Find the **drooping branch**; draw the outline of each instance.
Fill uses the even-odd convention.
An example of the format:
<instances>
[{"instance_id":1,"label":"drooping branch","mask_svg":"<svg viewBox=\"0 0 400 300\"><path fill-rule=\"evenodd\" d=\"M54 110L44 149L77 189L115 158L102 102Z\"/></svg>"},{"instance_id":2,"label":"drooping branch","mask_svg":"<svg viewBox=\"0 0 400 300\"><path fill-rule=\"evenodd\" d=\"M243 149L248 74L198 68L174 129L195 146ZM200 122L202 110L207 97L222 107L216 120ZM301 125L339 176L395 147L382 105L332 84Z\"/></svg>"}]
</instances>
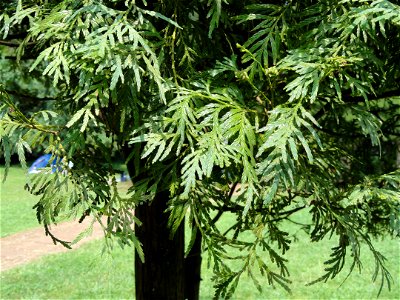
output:
<instances>
[{"instance_id":1,"label":"drooping branch","mask_svg":"<svg viewBox=\"0 0 400 300\"><path fill-rule=\"evenodd\" d=\"M220 208L217 214L212 220L212 224L215 224L222 215L224 211L224 210L228 208L228 204L232 197L236 188L239 183L240 182L235 182L231 187L228 195L225 199L224 203L221 209Z\"/></svg>"},{"instance_id":2,"label":"drooping branch","mask_svg":"<svg viewBox=\"0 0 400 300\"><path fill-rule=\"evenodd\" d=\"M395 97L400 97L400 87L397 87L397 88L393 90L387 91L376 96L377 97L369 98L369 101L386 100L384 99ZM361 103L365 102L365 98L362 96L352 96L349 94L344 94L346 95L342 95L342 99L343 99L345 103ZM325 112L324 108L327 103L320 108L318 112L314 114L314 118L317 120L324 116Z\"/></svg>"},{"instance_id":3,"label":"drooping branch","mask_svg":"<svg viewBox=\"0 0 400 300\"><path fill-rule=\"evenodd\" d=\"M55 245L58 243L59 243L65 247L69 249L71 249L73 248L69 245L72 243L65 241L64 241L60 239L53 235L49 228L48 224L44 224L44 227L46 236L50 236L52 240Z\"/></svg>"},{"instance_id":4,"label":"drooping branch","mask_svg":"<svg viewBox=\"0 0 400 300\"><path fill-rule=\"evenodd\" d=\"M377 95L378 96L373 97L367 100L372 101L381 100L393 97L400 97L400 87L397 87L397 88L393 90L389 90ZM342 95L342 100L343 98L344 102L354 103L365 102L365 98L362 96L356 96L356 97L349 94L346 94Z\"/></svg>"},{"instance_id":5,"label":"drooping branch","mask_svg":"<svg viewBox=\"0 0 400 300\"><path fill-rule=\"evenodd\" d=\"M14 90L7 90L6 88L6 92L10 95L11 95L23 98L27 98L32 100L45 101L53 101L58 99L54 97L39 97L18 92Z\"/></svg>"},{"instance_id":6,"label":"drooping branch","mask_svg":"<svg viewBox=\"0 0 400 300\"><path fill-rule=\"evenodd\" d=\"M17 42L5 40L0 40L0 45L2 45L10 47L18 48L21 44L21 42ZM29 42L24 45L26 46L33 46L37 44L36 42Z\"/></svg>"}]
</instances>

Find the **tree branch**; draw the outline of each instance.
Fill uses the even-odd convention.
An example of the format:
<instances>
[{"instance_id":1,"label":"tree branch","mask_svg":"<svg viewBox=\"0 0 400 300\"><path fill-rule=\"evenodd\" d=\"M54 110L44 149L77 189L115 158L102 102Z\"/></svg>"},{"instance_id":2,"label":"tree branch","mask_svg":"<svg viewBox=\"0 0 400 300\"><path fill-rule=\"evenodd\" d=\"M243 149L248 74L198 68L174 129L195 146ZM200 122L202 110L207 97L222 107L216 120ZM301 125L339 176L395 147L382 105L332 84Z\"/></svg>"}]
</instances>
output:
<instances>
[{"instance_id":1,"label":"tree branch","mask_svg":"<svg viewBox=\"0 0 400 300\"><path fill-rule=\"evenodd\" d=\"M51 97L38 97L31 95L26 94L11 90L6 90L6 92L10 95L12 95L23 98L27 98L36 100L45 101L52 101L57 100L57 98Z\"/></svg>"},{"instance_id":2,"label":"tree branch","mask_svg":"<svg viewBox=\"0 0 400 300\"><path fill-rule=\"evenodd\" d=\"M65 241L61 240L54 236L51 232L49 228L48 224L44 224L44 227L46 236L50 236L54 244L57 245L57 243L59 243L65 247L69 249L72 249L70 245L72 243Z\"/></svg>"},{"instance_id":3,"label":"tree branch","mask_svg":"<svg viewBox=\"0 0 400 300\"><path fill-rule=\"evenodd\" d=\"M392 97L399 96L400 98L400 87L397 87L396 89L388 91L386 91L381 94L380 94L373 98L367 100L371 101L389 98ZM359 96L355 97L348 94L346 95L342 95L342 99L346 102L351 103L355 103L364 102L365 100L363 96Z\"/></svg>"},{"instance_id":4,"label":"tree branch","mask_svg":"<svg viewBox=\"0 0 400 300\"><path fill-rule=\"evenodd\" d=\"M222 215L226 208L227 210L228 208L228 203L231 199L237 186L239 182L235 182L231 187L228 195L225 200L223 205L219 210L217 214L212 220L212 224L215 224Z\"/></svg>"},{"instance_id":5,"label":"tree branch","mask_svg":"<svg viewBox=\"0 0 400 300\"><path fill-rule=\"evenodd\" d=\"M280 215L281 217L274 219L269 220L268 222L277 222L287 218L292 214L296 212L305 208L307 207L304 205L299 207L298 207L291 210L285 211L281 213L279 213L279 217Z\"/></svg>"},{"instance_id":6,"label":"tree branch","mask_svg":"<svg viewBox=\"0 0 400 300\"><path fill-rule=\"evenodd\" d=\"M373 101L386 99L388 98L397 96L400 97L400 87L397 87L396 89L384 92L385 93L380 94L373 98L369 99L369 101ZM344 94L346 95L342 95L342 99L343 99L345 103L356 103L365 102L365 100L363 96L359 96L355 97L350 95L351 94ZM324 114L325 113L324 108L323 106L314 116L316 120L320 119Z\"/></svg>"},{"instance_id":7,"label":"tree branch","mask_svg":"<svg viewBox=\"0 0 400 300\"><path fill-rule=\"evenodd\" d=\"M21 44L21 42L16 42L4 40L0 40L0 45L4 45L5 46L18 48ZM25 46L32 46L36 44L36 42L29 42L25 44L27 45Z\"/></svg>"}]
</instances>

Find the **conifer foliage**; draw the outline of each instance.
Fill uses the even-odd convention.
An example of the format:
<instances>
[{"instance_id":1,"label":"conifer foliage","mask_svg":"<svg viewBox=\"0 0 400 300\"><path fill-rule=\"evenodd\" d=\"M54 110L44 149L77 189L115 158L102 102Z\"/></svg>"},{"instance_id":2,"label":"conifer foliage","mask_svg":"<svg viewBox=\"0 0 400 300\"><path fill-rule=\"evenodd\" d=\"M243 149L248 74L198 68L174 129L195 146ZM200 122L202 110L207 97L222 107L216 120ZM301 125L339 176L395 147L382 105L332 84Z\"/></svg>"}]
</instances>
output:
<instances>
[{"instance_id":1,"label":"conifer foliage","mask_svg":"<svg viewBox=\"0 0 400 300\"><path fill-rule=\"evenodd\" d=\"M389 286L392 280L383 255L375 249L371 237L400 234L399 208L400 190L399 154L400 118L400 6L393 0L289 0L285 1L223 0L130 0L61 0L18 0L1 5L0 28L2 49L12 47L15 59L29 64L31 70L51 79L57 94L53 105L47 110L22 111L11 96L6 85L0 85L1 108L0 137L7 167L14 152L25 166L25 153L40 145L56 158L61 167L51 174L45 170L31 178L28 189L41 197L35 207L38 218L54 241L72 246L50 234L49 225L66 216L79 218L92 217L94 223L107 215L107 223L102 223L107 237L134 246L141 260L147 259L133 228L142 224L132 211L150 203L158 193L168 191L169 227L172 235L187 220L192 232L187 255L199 234L202 238L202 253L207 256L215 273L215 298L230 298L243 274L250 276L259 290L266 283L291 289L286 253L296 238L285 231L285 226L297 213L310 215L309 224L297 224L314 243L330 237L338 242L326 256L325 273L314 282L333 279L342 269L347 258L352 268L361 269L361 245L365 243L375 258L376 268L374 278ZM112 165L113 157L124 155L133 183L127 195L119 195ZM233 220L230 229L221 230L218 220L226 213ZM230 261L240 261L241 268L232 268Z\"/></svg>"}]
</instances>

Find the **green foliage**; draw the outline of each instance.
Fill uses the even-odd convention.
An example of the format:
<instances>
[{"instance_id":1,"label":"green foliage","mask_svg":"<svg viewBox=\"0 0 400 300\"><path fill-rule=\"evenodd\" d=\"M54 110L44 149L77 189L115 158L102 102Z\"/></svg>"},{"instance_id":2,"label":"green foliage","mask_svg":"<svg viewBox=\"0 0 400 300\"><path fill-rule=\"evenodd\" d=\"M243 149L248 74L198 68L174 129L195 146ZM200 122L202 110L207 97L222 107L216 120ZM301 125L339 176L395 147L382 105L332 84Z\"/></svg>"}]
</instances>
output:
<instances>
[{"instance_id":1,"label":"green foliage","mask_svg":"<svg viewBox=\"0 0 400 300\"><path fill-rule=\"evenodd\" d=\"M257 288L262 287L258 274L264 275L268 283L289 290L289 272L286 253L294 241L281 225L302 210L309 209L313 225L298 224L299 229L306 231L312 242L335 236L337 242L326 262L326 274L315 281L333 279L342 269L348 256L352 260L350 270L361 267L361 244L366 244L376 260L376 277L381 276L381 286L392 281L384 262L384 257L374 247L370 236L399 235L400 174L398 170L400 97L399 24L400 6L387 0L369 1L289 1L271 4L254 1L179 1L87 1L19 1L7 6L0 18L1 31L6 42L18 45L13 54L20 62L34 50L37 58L29 61L30 71L38 70L51 80L57 91L57 100L51 109L30 115L23 112L7 94L7 86L2 87L1 139L6 165L15 151L24 164L24 153L44 143L62 167L53 174L41 173L30 184L30 191L42 196L36 206L38 217L46 227L62 215L91 216L99 221L103 214L109 219L104 228L108 237L118 237L121 243L132 243L143 254L132 225L141 223L130 212L136 207L150 202L158 191L169 190L170 225L173 233L187 216L193 226L192 235L201 234L215 274L216 297L228 298L232 296L242 274L248 273ZM111 177L116 173L111 163L113 153L124 155L134 184L126 196L120 196ZM236 222L223 233L216 224L223 213L234 213ZM232 267L231 261L241 261L240 267ZM231 255L231 249L239 250L240 255Z\"/></svg>"}]
</instances>

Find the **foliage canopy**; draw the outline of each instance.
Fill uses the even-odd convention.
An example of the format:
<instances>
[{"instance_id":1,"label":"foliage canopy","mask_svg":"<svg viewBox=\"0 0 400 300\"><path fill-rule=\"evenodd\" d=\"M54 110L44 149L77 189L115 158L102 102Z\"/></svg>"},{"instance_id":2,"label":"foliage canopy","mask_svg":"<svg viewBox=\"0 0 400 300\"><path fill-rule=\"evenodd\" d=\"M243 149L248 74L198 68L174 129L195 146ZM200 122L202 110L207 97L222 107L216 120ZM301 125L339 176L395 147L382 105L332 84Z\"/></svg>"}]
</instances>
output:
<instances>
[{"instance_id":1,"label":"foliage canopy","mask_svg":"<svg viewBox=\"0 0 400 300\"><path fill-rule=\"evenodd\" d=\"M173 233L186 217L192 225L192 243L197 233L203 236L203 250L207 252L215 272L216 297L231 297L242 274L247 273L261 290L259 272L267 278L268 283L290 289L285 255L295 238L282 229L282 225L302 210L310 214L310 224L296 224L308 233L312 242L333 237L337 242L326 262L325 274L315 281L324 281L334 277L342 270L346 257L351 259L351 268L361 268L360 244L366 244L377 262L374 279L380 276L382 284L392 282L383 257L374 247L371 236L399 235L400 173L396 164L400 131L400 6L393 1L380 0L260 1L245 0L137 1L98 0L28 1L17 0L3 5L0 20L3 50L29 69L52 79L54 100L47 109L22 110L10 96L15 92L6 85L1 87L2 110L0 124L2 146L7 165L14 152L25 165L25 152L42 145L57 158L64 171L38 173L29 184L30 192L42 195L36 206L38 219L46 226L67 215L82 218L90 215L99 222L104 214L109 220L103 225L108 237L116 236L122 244L131 242L144 260L140 244L134 233L133 224L141 225L132 210L151 201L159 190L169 190L170 227ZM113 157L119 153L131 153L124 159L133 166L131 174L133 185L127 196L119 195L114 178ZM236 220L228 230L222 232L217 221L224 213L233 214ZM243 266L239 270L230 268L229 260L240 260ZM52 236L55 241L70 245Z\"/></svg>"}]
</instances>

